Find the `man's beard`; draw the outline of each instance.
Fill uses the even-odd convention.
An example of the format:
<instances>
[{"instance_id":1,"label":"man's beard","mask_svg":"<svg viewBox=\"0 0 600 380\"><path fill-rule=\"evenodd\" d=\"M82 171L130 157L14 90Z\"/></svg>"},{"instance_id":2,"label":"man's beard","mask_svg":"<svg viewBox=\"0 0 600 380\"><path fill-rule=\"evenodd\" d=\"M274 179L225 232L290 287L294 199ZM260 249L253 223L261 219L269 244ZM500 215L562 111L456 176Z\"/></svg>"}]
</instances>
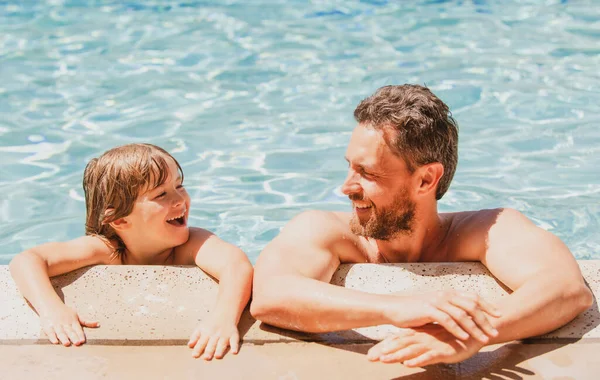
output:
<instances>
[{"instance_id":1,"label":"man's beard","mask_svg":"<svg viewBox=\"0 0 600 380\"><path fill-rule=\"evenodd\" d=\"M354 211L350 221L351 230L354 234L378 240L389 240L400 234L410 235L412 231L412 227L415 211L415 203L409 198L406 190L402 190L394 199L391 205L385 208L377 209L372 205L371 214L368 220L362 222ZM364 200L364 198L355 194L350 194L349 198L354 201L360 200Z\"/></svg>"}]
</instances>

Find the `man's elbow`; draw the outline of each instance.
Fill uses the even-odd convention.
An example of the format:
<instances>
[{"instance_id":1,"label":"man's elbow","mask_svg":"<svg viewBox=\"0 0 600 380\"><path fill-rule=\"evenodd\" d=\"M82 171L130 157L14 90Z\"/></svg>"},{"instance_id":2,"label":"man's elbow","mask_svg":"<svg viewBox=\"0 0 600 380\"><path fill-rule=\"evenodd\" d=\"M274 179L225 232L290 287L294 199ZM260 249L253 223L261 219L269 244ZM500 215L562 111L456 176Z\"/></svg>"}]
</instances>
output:
<instances>
[{"instance_id":1,"label":"man's elbow","mask_svg":"<svg viewBox=\"0 0 600 380\"><path fill-rule=\"evenodd\" d=\"M594 296L590 289L583 283L578 288L574 290L574 295L578 301L577 310L579 314L587 310L593 305L594 301Z\"/></svg>"},{"instance_id":2,"label":"man's elbow","mask_svg":"<svg viewBox=\"0 0 600 380\"><path fill-rule=\"evenodd\" d=\"M277 296L278 292L271 291L270 289L277 288L277 284L274 284L272 280L268 283L264 283L257 285L255 281L251 305L250 306L250 314L256 319L263 322L270 323L272 322L273 318L278 312L282 303L278 298L282 298Z\"/></svg>"}]
</instances>

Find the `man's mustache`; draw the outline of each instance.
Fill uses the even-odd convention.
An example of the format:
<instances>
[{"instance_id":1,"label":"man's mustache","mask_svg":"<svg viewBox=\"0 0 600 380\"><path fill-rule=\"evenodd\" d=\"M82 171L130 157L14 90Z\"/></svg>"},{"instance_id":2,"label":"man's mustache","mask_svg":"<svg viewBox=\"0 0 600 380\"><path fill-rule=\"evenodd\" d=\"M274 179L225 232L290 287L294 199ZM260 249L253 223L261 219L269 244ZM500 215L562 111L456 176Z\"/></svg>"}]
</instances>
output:
<instances>
[{"instance_id":1,"label":"man's mustache","mask_svg":"<svg viewBox=\"0 0 600 380\"><path fill-rule=\"evenodd\" d=\"M364 194L359 194L353 193L355 194L349 194L348 197L351 201L364 201L368 200L364 197Z\"/></svg>"}]
</instances>

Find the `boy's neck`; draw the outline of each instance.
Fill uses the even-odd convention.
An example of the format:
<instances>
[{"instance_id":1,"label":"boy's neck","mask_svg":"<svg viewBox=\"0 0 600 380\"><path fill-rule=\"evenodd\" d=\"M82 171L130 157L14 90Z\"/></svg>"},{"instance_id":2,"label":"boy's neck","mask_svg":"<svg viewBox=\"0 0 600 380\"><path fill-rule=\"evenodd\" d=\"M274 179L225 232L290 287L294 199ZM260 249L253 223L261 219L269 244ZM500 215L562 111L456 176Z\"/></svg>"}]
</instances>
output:
<instances>
[{"instance_id":1,"label":"boy's neck","mask_svg":"<svg viewBox=\"0 0 600 380\"><path fill-rule=\"evenodd\" d=\"M128 265L163 265L172 264L174 259L175 247L171 247L157 248L155 244L152 244L152 247L139 239L129 239L125 236L120 236L126 248L123 257L122 263Z\"/></svg>"}]
</instances>

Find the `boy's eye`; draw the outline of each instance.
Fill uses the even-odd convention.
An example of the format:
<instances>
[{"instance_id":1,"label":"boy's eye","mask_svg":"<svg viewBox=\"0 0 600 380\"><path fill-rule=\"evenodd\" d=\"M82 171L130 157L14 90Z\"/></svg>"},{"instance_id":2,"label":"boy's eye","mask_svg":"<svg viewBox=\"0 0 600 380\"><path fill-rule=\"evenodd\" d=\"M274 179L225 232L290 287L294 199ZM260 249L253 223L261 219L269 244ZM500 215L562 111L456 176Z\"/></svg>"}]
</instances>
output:
<instances>
[{"instance_id":1,"label":"boy's eye","mask_svg":"<svg viewBox=\"0 0 600 380\"><path fill-rule=\"evenodd\" d=\"M154 198L156 199L161 198L166 195L166 192L163 192L161 193Z\"/></svg>"},{"instance_id":2,"label":"boy's eye","mask_svg":"<svg viewBox=\"0 0 600 380\"><path fill-rule=\"evenodd\" d=\"M175 188L180 189L184 187L184 185L182 184L179 185Z\"/></svg>"}]
</instances>

